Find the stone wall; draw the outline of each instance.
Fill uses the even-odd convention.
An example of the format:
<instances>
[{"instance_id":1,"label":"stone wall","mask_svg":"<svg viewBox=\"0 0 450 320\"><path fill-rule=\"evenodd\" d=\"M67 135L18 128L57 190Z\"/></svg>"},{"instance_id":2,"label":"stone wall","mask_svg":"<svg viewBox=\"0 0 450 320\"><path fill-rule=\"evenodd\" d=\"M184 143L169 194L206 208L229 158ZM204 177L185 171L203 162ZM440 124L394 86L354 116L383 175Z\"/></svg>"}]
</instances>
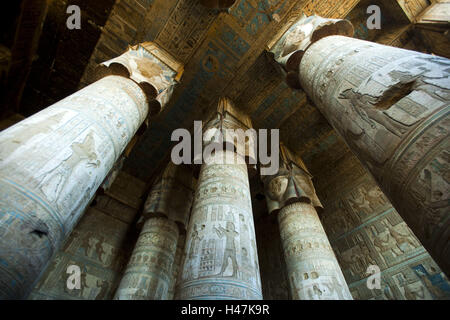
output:
<instances>
[{"instance_id":1,"label":"stone wall","mask_svg":"<svg viewBox=\"0 0 450 320\"><path fill-rule=\"evenodd\" d=\"M50 262L29 298L34 300L51 299L64 299L103 300L112 299L122 277L122 273L128 261L138 234L135 225L137 216L145 190L145 184L139 180L127 174L121 172L106 195L98 195L87 210L77 226L67 240L63 248ZM81 270L81 289L68 290L66 285L69 275L66 268L71 265L79 266Z\"/></svg>"},{"instance_id":2,"label":"stone wall","mask_svg":"<svg viewBox=\"0 0 450 320\"><path fill-rule=\"evenodd\" d=\"M322 219L326 231L348 284L354 298L363 300L372 299L418 300L423 299L450 299L450 283L388 200L378 187L373 179L361 166L356 158L349 154L336 164L335 169L330 175L325 174L316 179L316 188L325 208ZM369 265L376 265L380 267L382 281L381 290L368 290L367 285L367 269Z\"/></svg>"}]
</instances>

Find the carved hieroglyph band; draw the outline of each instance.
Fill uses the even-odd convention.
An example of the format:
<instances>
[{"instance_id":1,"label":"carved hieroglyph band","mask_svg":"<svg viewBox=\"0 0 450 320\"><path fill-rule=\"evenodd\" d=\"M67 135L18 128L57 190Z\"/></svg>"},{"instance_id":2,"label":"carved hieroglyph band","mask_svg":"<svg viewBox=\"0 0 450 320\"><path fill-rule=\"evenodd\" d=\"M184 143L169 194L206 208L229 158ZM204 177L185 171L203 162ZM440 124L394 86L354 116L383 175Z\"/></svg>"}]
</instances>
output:
<instances>
[{"instance_id":1,"label":"carved hieroglyph band","mask_svg":"<svg viewBox=\"0 0 450 320\"><path fill-rule=\"evenodd\" d=\"M153 217L146 221L141 232L116 294L114 299L121 300L164 300L168 299L168 292L172 282L172 273L179 234L179 230L176 223L164 217L159 218Z\"/></svg>"},{"instance_id":2,"label":"carved hieroglyph band","mask_svg":"<svg viewBox=\"0 0 450 320\"><path fill-rule=\"evenodd\" d=\"M177 298L186 299L262 299L261 286L255 234L248 177L246 164L203 164L201 170L190 222L188 229L184 264L181 273L180 285L177 294ZM228 151L217 152L214 157L224 157Z\"/></svg>"},{"instance_id":3,"label":"carved hieroglyph band","mask_svg":"<svg viewBox=\"0 0 450 320\"><path fill-rule=\"evenodd\" d=\"M316 211L312 204L297 202L283 207L278 215L280 231L289 280L290 288L293 299L306 300L353 300L344 277Z\"/></svg>"},{"instance_id":4,"label":"carved hieroglyph band","mask_svg":"<svg viewBox=\"0 0 450 320\"><path fill-rule=\"evenodd\" d=\"M147 115L148 109L147 101L143 91L134 81L118 76L108 76L4 131L0 135L0 299L21 298L26 296L49 260L78 221L96 191Z\"/></svg>"},{"instance_id":5,"label":"carved hieroglyph band","mask_svg":"<svg viewBox=\"0 0 450 320\"><path fill-rule=\"evenodd\" d=\"M300 67L300 81L302 86L331 124L344 139L355 154L375 178L396 209L444 272L450 275L450 212L449 208L450 192L449 140L450 120L450 60L439 57L340 36L331 36L314 43L304 55Z\"/></svg>"}]
</instances>

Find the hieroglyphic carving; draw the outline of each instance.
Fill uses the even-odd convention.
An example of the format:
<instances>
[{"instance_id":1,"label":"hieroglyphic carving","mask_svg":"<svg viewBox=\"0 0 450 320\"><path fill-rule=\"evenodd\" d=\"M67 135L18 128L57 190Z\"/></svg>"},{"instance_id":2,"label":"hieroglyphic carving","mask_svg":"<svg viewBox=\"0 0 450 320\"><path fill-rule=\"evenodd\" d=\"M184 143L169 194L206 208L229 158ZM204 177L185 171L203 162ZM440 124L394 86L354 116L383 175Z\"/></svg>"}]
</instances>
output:
<instances>
[{"instance_id":1,"label":"hieroglyphic carving","mask_svg":"<svg viewBox=\"0 0 450 320\"><path fill-rule=\"evenodd\" d=\"M0 268L0 298L24 297L29 293L46 263L56 251L78 221L87 205L104 179L148 115L150 99L150 91L154 90L154 97L158 103L169 97L167 84L173 84L177 63L152 43L146 43L130 50L116 61L106 62L111 68L104 67L106 77L2 132L0 137L1 153L0 175L1 179L2 210L0 214L0 258L3 262Z\"/></svg>"},{"instance_id":2,"label":"hieroglyphic carving","mask_svg":"<svg viewBox=\"0 0 450 320\"><path fill-rule=\"evenodd\" d=\"M186 239L186 233L181 231L178 240L177 247L175 255L175 259L172 268L172 272L171 281L168 292L167 299L169 300L173 300L175 296L175 293L177 289L177 285L181 270L182 264L184 260L184 254Z\"/></svg>"},{"instance_id":3,"label":"hieroglyphic carving","mask_svg":"<svg viewBox=\"0 0 450 320\"><path fill-rule=\"evenodd\" d=\"M143 213L144 217L150 217L155 214L162 214L172 221L180 223L185 230L188 224L192 202L194 195L195 182L193 176L192 170L182 165L178 166L170 162L162 174L154 184L144 206Z\"/></svg>"},{"instance_id":4,"label":"hieroglyphic carving","mask_svg":"<svg viewBox=\"0 0 450 320\"><path fill-rule=\"evenodd\" d=\"M109 76L6 130L1 133L1 168L3 205L0 221L1 244L5 270L0 275L2 297L24 297L29 291L45 264L77 222L99 186L114 163L147 115L148 106L143 92L133 81L117 76Z\"/></svg>"},{"instance_id":5,"label":"hieroglyphic carving","mask_svg":"<svg viewBox=\"0 0 450 320\"><path fill-rule=\"evenodd\" d=\"M326 201L323 216L323 224L353 296L356 299L437 299L427 293L426 289L422 289L418 279L412 281L412 270L409 266L416 266L417 257L429 260L433 265L433 270L428 273L437 275L432 287L437 285L436 291L447 286L446 280L438 275L442 272L433 261L410 229L381 192L376 183L367 172L355 180L346 180L347 172L338 170L334 173L338 178L330 189L335 191ZM381 290L367 290L367 268L371 265L376 265L380 267L382 280ZM392 275L400 272L393 270L400 270L404 273L411 273L410 280L397 281ZM360 199L359 203L368 205L366 206L352 206L356 196ZM450 291L440 293L440 299L450 296ZM367 190L374 190L371 194L379 196L369 198Z\"/></svg>"},{"instance_id":6,"label":"hieroglyphic carving","mask_svg":"<svg viewBox=\"0 0 450 320\"><path fill-rule=\"evenodd\" d=\"M352 299L351 295L341 270L321 223L316 211L311 204L298 202L286 206L282 208L278 216L280 231L286 262L291 292L293 299L310 300L327 300L334 299L341 300Z\"/></svg>"},{"instance_id":7,"label":"hieroglyphic carving","mask_svg":"<svg viewBox=\"0 0 450 320\"><path fill-rule=\"evenodd\" d=\"M153 9L154 10L150 16L150 23L145 27L150 30L155 29L157 24L161 23L161 30L156 36L154 41L161 46L179 60L185 63L187 63L195 52L195 50L201 43L218 14L218 12L201 6L198 0L185 0L178 1L172 12L164 20L164 13L155 24L155 16L161 15L161 8ZM153 39L150 32L145 32L145 39Z\"/></svg>"},{"instance_id":8,"label":"hieroglyphic carving","mask_svg":"<svg viewBox=\"0 0 450 320\"><path fill-rule=\"evenodd\" d=\"M382 272L381 290L376 289L368 291L365 279L355 283L350 286L355 299L362 300L374 299L377 300L447 300L450 294L450 282L443 272L440 271L435 262L431 259L427 253L423 253L396 266L387 269Z\"/></svg>"},{"instance_id":9,"label":"hieroglyphic carving","mask_svg":"<svg viewBox=\"0 0 450 320\"><path fill-rule=\"evenodd\" d=\"M94 299L111 299L120 280L122 270L126 263L128 246L126 242L130 229L128 225L103 213L95 208L90 208L83 217L80 222L71 234L60 251L56 254L29 297L31 299L59 299L83 299L87 300ZM81 271L81 289L71 289L67 288L67 280L69 276L66 269L71 265L79 266Z\"/></svg>"},{"instance_id":10,"label":"hieroglyphic carving","mask_svg":"<svg viewBox=\"0 0 450 320\"><path fill-rule=\"evenodd\" d=\"M425 0L396 0L400 6L404 11L410 21L413 22L415 21L417 16L426 8L430 5L429 1Z\"/></svg>"},{"instance_id":11,"label":"hieroglyphic carving","mask_svg":"<svg viewBox=\"0 0 450 320\"><path fill-rule=\"evenodd\" d=\"M267 205L269 213L278 213L278 220L289 282L292 299L312 300L333 299L352 299L343 275L324 230L316 210L322 211L323 207L316 194L310 175L302 161L288 150L285 146L280 145L281 165L276 175L262 177L265 187Z\"/></svg>"},{"instance_id":12,"label":"hieroglyphic carving","mask_svg":"<svg viewBox=\"0 0 450 320\"><path fill-rule=\"evenodd\" d=\"M121 300L165 300L173 296L175 284L184 247L185 231L188 221L193 198L193 192L194 180L190 169L183 166L177 166L170 162L159 178L155 182L146 200L141 218L144 224L131 258L116 294L115 298ZM148 256L151 258L141 260L135 257Z\"/></svg>"},{"instance_id":13,"label":"hieroglyphic carving","mask_svg":"<svg viewBox=\"0 0 450 320\"><path fill-rule=\"evenodd\" d=\"M241 299L261 299L261 285L250 195L247 168L245 164L206 164L202 166L188 230L185 252L186 256L181 274L180 283L178 290L178 299L206 299L210 298ZM221 160L231 151L221 151L215 153L213 157Z\"/></svg>"},{"instance_id":14,"label":"hieroglyphic carving","mask_svg":"<svg viewBox=\"0 0 450 320\"><path fill-rule=\"evenodd\" d=\"M321 1L316 1L312 0L307 2L303 10L306 15L319 15L323 17L336 19L345 17L361 0L343 0Z\"/></svg>"},{"instance_id":15,"label":"hieroglyphic carving","mask_svg":"<svg viewBox=\"0 0 450 320\"><path fill-rule=\"evenodd\" d=\"M311 46L303 57L300 69L300 79L304 88L325 116L346 141L350 148L371 172L395 207L444 271L448 272L448 242L445 231L448 227L449 219L448 201L449 197L448 166L448 145L450 86L449 60L442 58L339 36L333 36L324 41L320 40Z\"/></svg>"},{"instance_id":16,"label":"hieroglyphic carving","mask_svg":"<svg viewBox=\"0 0 450 320\"><path fill-rule=\"evenodd\" d=\"M179 229L176 223L166 218L162 218L152 217L145 222L126 269L123 277L115 295L115 299L120 300L162 300L167 299L169 290L172 280L172 274L179 235Z\"/></svg>"}]
</instances>

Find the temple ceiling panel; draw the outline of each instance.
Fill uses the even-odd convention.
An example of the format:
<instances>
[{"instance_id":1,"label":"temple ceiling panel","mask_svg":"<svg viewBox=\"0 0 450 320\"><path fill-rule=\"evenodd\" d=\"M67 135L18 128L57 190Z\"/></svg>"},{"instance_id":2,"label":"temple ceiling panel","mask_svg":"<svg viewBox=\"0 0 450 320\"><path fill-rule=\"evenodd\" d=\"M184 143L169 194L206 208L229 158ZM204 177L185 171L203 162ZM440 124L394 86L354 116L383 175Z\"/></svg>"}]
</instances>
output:
<instances>
[{"instance_id":1,"label":"temple ceiling panel","mask_svg":"<svg viewBox=\"0 0 450 320\"><path fill-rule=\"evenodd\" d=\"M279 68L267 52L289 27L304 15L318 15L330 18L347 18L354 24L357 38L417 49L417 44L411 42L414 35L411 23L426 7L427 0L399 0L393 1L371 0L269 0L207 1L203 3L196 0L106 0L93 4L80 0L73 4L79 4L84 14L82 24L86 30L91 30L89 41L81 41L85 44L77 49L73 44L80 37L70 38L77 33L56 33L53 43L44 43L53 51L47 55L41 51L30 76L32 81L27 84L26 92L27 100L21 107L31 113L31 104L42 108L66 95L68 90L76 90L72 82L80 79L80 87L89 84L89 75L96 65L121 54L128 45L151 41L168 52L184 65L184 74L170 101L152 122L140 142L133 151L125 167L128 172L146 182L167 158L172 144L170 137L173 130L182 127L191 128L194 120L205 118L219 96L229 96L241 110L250 115L255 128L280 128L281 138L289 148L302 156L314 176L324 168L331 167L349 150L316 108L309 103L303 91L290 89L285 82ZM61 29L67 18L62 5L63 1L55 1L51 7L50 14L51 19L44 27L44 35ZM380 6L382 13L382 30L367 30L367 7L373 4ZM44 69L53 70L50 74L39 72ZM74 56L67 54L68 47L74 52ZM38 92L41 96L40 103L36 101ZM50 89L45 91L43 85L48 85ZM69 62L76 59L76 65ZM108 8L102 11L102 5ZM51 63L56 70L50 68Z\"/></svg>"},{"instance_id":2,"label":"temple ceiling panel","mask_svg":"<svg viewBox=\"0 0 450 320\"><path fill-rule=\"evenodd\" d=\"M343 17L355 7L359 1L332 1L331 7L328 1L308 1L268 0L260 1L244 0L236 2L227 12L209 11L202 7L196 7L190 0L178 2L169 14L167 1L164 5L166 9L161 16L173 18L173 24L170 20L156 33L158 22L148 27L146 40L153 36L160 45L186 63L184 75L180 84L174 92L173 99L150 126L142 141L131 155L127 167L130 172L145 180L149 178L155 163L160 163L165 160L171 144L170 135L173 130L180 127L190 128L195 120L201 119L208 111L209 106L221 95L228 96L235 101L236 105L251 116L255 128L282 128L284 124L306 105L306 95L301 91L294 91L287 86L277 68L265 53L268 43L275 37L280 29L296 21L301 15L316 12L328 17ZM172 38L183 39L193 32L185 18L186 10L192 10L198 15L203 12L203 21L199 16L194 20L203 23L205 35L198 47L193 46L182 55L183 49L173 47ZM293 141L300 139L305 146L314 144L297 137L288 137ZM319 122L325 124L328 134L331 129L323 118ZM164 4L154 0L153 9ZM183 25L177 27L177 22L183 21ZM142 156L149 160L143 163ZM322 117L316 111L315 117ZM199 34L195 38L200 39L203 37ZM313 136L312 130L307 136ZM299 132L295 129L292 134ZM177 13L182 8L183 12Z\"/></svg>"}]
</instances>

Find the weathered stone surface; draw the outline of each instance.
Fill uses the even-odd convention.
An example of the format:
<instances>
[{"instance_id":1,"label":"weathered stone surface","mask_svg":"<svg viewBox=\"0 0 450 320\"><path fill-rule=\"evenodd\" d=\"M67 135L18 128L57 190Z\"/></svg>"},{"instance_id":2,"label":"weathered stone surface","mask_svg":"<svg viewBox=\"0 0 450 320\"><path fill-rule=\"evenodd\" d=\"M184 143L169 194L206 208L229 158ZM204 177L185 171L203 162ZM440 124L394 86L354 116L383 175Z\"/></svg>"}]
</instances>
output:
<instances>
[{"instance_id":1,"label":"weathered stone surface","mask_svg":"<svg viewBox=\"0 0 450 320\"><path fill-rule=\"evenodd\" d=\"M0 232L1 236L0 255L2 263L0 269L0 298L21 298L27 295L47 262L73 228L108 172L146 117L148 108L145 95L136 83L123 77L110 76L103 79L4 131L0 135L0 157L1 195Z\"/></svg>"},{"instance_id":2,"label":"weathered stone surface","mask_svg":"<svg viewBox=\"0 0 450 320\"><path fill-rule=\"evenodd\" d=\"M101 188L105 191L111 188L111 187L122 169L124 161L125 161L125 158L122 154L113 166L106 177L101 186Z\"/></svg>"},{"instance_id":3,"label":"weathered stone surface","mask_svg":"<svg viewBox=\"0 0 450 320\"><path fill-rule=\"evenodd\" d=\"M279 226L291 296L292 299L309 300L351 299L351 295L343 275L321 223L316 210L322 211L323 207L316 194L312 181L312 177L301 160L284 146L280 145L280 167L277 174L270 176L262 176L265 188L267 207L269 213L277 213Z\"/></svg>"},{"instance_id":4,"label":"weathered stone surface","mask_svg":"<svg viewBox=\"0 0 450 320\"><path fill-rule=\"evenodd\" d=\"M247 168L245 164L204 164L202 166L188 230L185 253L186 257L181 273L181 279L177 293L177 298L182 299L262 299L261 286L251 203L248 179ZM228 151L216 152L212 160L223 161Z\"/></svg>"},{"instance_id":5,"label":"weathered stone surface","mask_svg":"<svg viewBox=\"0 0 450 320\"><path fill-rule=\"evenodd\" d=\"M131 47L122 55L102 63L98 68L96 77L103 77L110 74L128 77L136 82L143 89L147 96L150 107L150 115L155 115L159 113L161 109L169 100L172 94L175 85L180 78L183 71L183 66L176 61L168 54L151 42L147 42L136 46Z\"/></svg>"},{"instance_id":6,"label":"weathered stone surface","mask_svg":"<svg viewBox=\"0 0 450 320\"><path fill-rule=\"evenodd\" d=\"M143 215L148 218L158 214L163 215L172 221L179 223L181 228L186 229L189 221L191 207L194 195L195 181L194 181L192 169L182 165L178 166L170 162L164 171L162 175L156 182L152 188L144 206Z\"/></svg>"},{"instance_id":7,"label":"weathered stone surface","mask_svg":"<svg viewBox=\"0 0 450 320\"><path fill-rule=\"evenodd\" d=\"M361 165L355 156L349 156L331 172L324 172L320 175L315 177L315 184L319 195L324 204L324 211L322 215L322 223L335 253L354 299L363 300L374 299L378 300L429 299L447 299L450 295L450 286L448 280L420 243L417 238L396 211L370 175ZM381 272L381 289L371 290L367 288L367 278L371 275L366 272L371 264L379 267Z\"/></svg>"},{"instance_id":8,"label":"weathered stone surface","mask_svg":"<svg viewBox=\"0 0 450 320\"><path fill-rule=\"evenodd\" d=\"M291 87L300 89L301 87L298 81L298 67L302 58L309 46L321 39L328 36L333 35L353 36L354 32L354 28L350 21L339 19L329 19L318 16L304 16L291 26L271 49L273 55L275 60L282 65L286 74L286 81Z\"/></svg>"},{"instance_id":9,"label":"weathered stone surface","mask_svg":"<svg viewBox=\"0 0 450 320\"><path fill-rule=\"evenodd\" d=\"M265 186L267 206L269 213L276 213L284 207L293 202L301 201L309 203L320 212L322 211L323 207L319 199L316 194L312 181L312 177L309 173L301 160L297 158L282 145L280 152L280 167L277 174L269 176L261 176Z\"/></svg>"},{"instance_id":10,"label":"weathered stone surface","mask_svg":"<svg viewBox=\"0 0 450 320\"><path fill-rule=\"evenodd\" d=\"M300 67L300 81L305 90L332 125L337 130L364 165L373 175L394 206L445 273L450 273L450 246L448 233L450 229L448 166L450 112L450 61L447 59L339 36L332 36L318 41L309 48L303 58Z\"/></svg>"},{"instance_id":11,"label":"weathered stone surface","mask_svg":"<svg viewBox=\"0 0 450 320\"><path fill-rule=\"evenodd\" d=\"M177 166L170 162L159 178L157 178L146 200L141 218L138 224L143 224L141 233L123 277L115 298L122 300L163 300L172 299L180 266L185 240L185 232L189 220L190 210L192 205L194 181L191 168L184 166ZM142 259L136 258L138 254Z\"/></svg>"},{"instance_id":12,"label":"weathered stone surface","mask_svg":"<svg viewBox=\"0 0 450 320\"><path fill-rule=\"evenodd\" d=\"M177 245L174 262L172 268L172 272L171 283L169 287L168 294L168 300L174 300L176 289L177 291L177 285L183 261L184 261L184 254L186 239L186 233L184 233L180 232Z\"/></svg>"},{"instance_id":13,"label":"weathered stone surface","mask_svg":"<svg viewBox=\"0 0 450 320\"><path fill-rule=\"evenodd\" d=\"M434 53L443 57L450 58L450 34L448 25L448 21L450 21L450 2L441 2L439 3L434 3L416 18L416 22L414 25L415 32L429 49Z\"/></svg>"},{"instance_id":14,"label":"weathered stone surface","mask_svg":"<svg viewBox=\"0 0 450 320\"><path fill-rule=\"evenodd\" d=\"M90 207L85 213L61 249L49 263L44 273L28 298L34 300L111 300L118 285L132 249L130 242L131 225L123 222L102 211L97 210L97 207ZM69 279L73 274L67 273L69 266L76 266L80 268L80 288L69 289L68 282L73 284L73 278Z\"/></svg>"},{"instance_id":15,"label":"weathered stone surface","mask_svg":"<svg viewBox=\"0 0 450 320\"><path fill-rule=\"evenodd\" d=\"M292 298L302 300L353 300L344 277L324 230L316 211L312 205L307 203L297 202L283 207L278 216L281 237L283 246Z\"/></svg>"},{"instance_id":16,"label":"weathered stone surface","mask_svg":"<svg viewBox=\"0 0 450 320\"><path fill-rule=\"evenodd\" d=\"M179 230L176 223L166 218L162 218L152 217L146 221L144 225L118 289L115 295L115 299L120 300L164 300L168 298L168 293L172 277L172 273L179 234Z\"/></svg>"}]
</instances>

